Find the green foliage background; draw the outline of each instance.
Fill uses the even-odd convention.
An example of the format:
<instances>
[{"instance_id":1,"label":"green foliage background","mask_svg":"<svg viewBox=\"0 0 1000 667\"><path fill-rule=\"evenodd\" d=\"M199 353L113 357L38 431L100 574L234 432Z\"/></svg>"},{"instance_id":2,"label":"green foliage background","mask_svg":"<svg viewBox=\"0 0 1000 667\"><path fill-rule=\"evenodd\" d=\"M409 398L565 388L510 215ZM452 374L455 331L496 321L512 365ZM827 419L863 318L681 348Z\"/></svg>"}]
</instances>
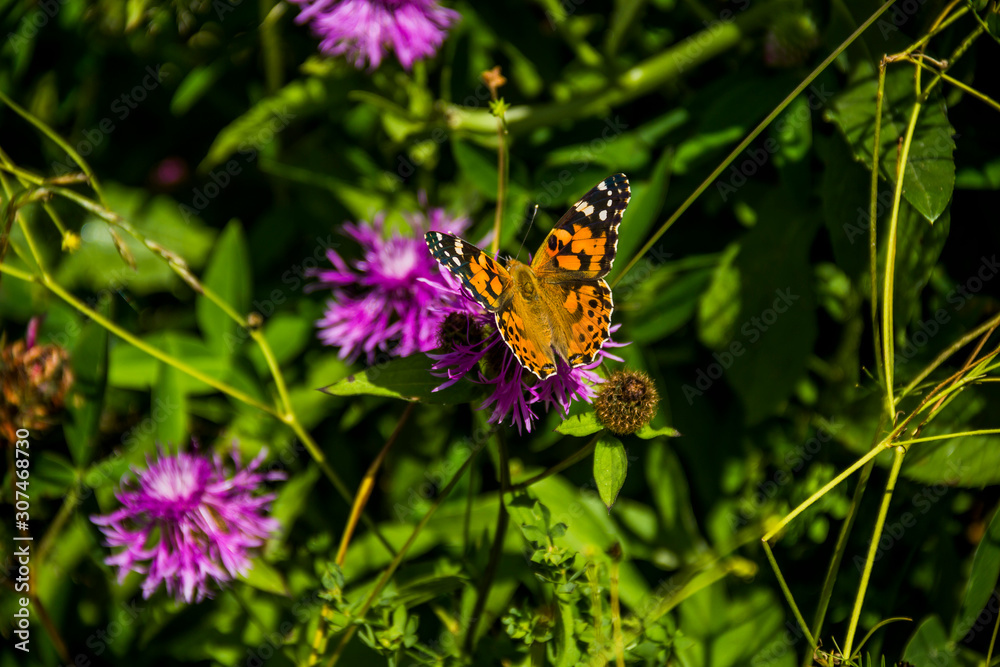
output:
<instances>
[{"instance_id":1,"label":"green foliage background","mask_svg":"<svg viewBox=\"0 0 1000 667\"><path fill-rule=\"evenodd\" d=\"M893 380L901 416L915 409L930 388L961 369L975 341L903 391L938 354L997 314L1000 77L996 2L899 1L834 60L641 256L639 251L737 143L880 5L870 1L642 0L453 4L463 17L435 57L405 73L392 58L373 72L316 55L317 42L283 2L23 1L3 2L0 90L73 145L92 167L107 205L88 209L65 192L101 199L88 184L59 184L49 205L83 245L69 254L43 205L2 199L10 237L0 276L0 325L8 341L22 337L29 317L46 313L40 339L69 348L77 383L60 424L32 442L32 529L44 551L31 565L47 622L34 617L31 656L13 650L11 573L4 575L2 664L307 664L318 635L325 661L393 556L362 523L340 569L331 567L350 509L301 437L307 432L351 494L408 408L393 392L419 397L378 475L366 513L395 551L431 511L395 575L367 612L339 664L605 664L586 652L613 634L612 591L620 598L629 664L808 666L810 650L759 541L779 520L879 442L891 429L871 307L873 258L880 309L886 266L892 266ZM325 264L325 248L354 253L338 226L384 213L393 228L425 200L474 220L468 239L481 239L492 225L498 191L496 124L479 74L497 64L504 70L510 160L501 249L535 248L562 211L603 177L622 170L633 184L612 277L625 366L649 372L663 397L654 427L674 426L684 436L599 440L595 466L628 471L610 513L600 499L618 489L586 459L500 502L500 464L517 484L581 450L597 428L586 414L568 422L550 413L530 435L488 428L467 392L435 397L423 356L381 367L360 391L335 397L316 391L364 368L346 364L314 337L326 296L305 291L305 269ZM984 665L994 625L1000 564L1000 438L989 432L911 445L888 509L859 622L859 636L891 616L911 618L880 628L863 648L875 664ZM201 605L179 605L161 593L142 601L137 575L117 585L90 515L111 510L120 477L163 443L187 443L191 437L220 450L236 439L247 458L267 446L272 464L287 471L274 511L286 528L264 551L252 574ZM806 621L828 599L820 651L842 649L893 456L879 453L865 496L851 509L857 475L823 495L772 541L780 569ZM879 61L927 35L947 8L954 15L925 48L952 76L923 98L904 173L894 253L889 252L892 193L915 98L913 62L892 62L886 70L879 145L876 247L868 241ZM6 183L17 192L12 164L44 179L80 171L63 150L5 104L0 114ZM920 437L996 429L1000 399L986 363L982 375L948 400ZM261 409L283 398L255 336L195 290L176 268L188 270L242 317L258 311L301 433ZM39 271L24 226L30 227L53 282L137 339L196 370L197 378L127 342L44 285L17 277ZM0 554L12 565L13 455L7 449ZM110 212L185 262L174 262L108 222ZM181 182L165 185L155 174L165 158L186 166ZM844 555L828 597L821 591L832 554ZM765 61L775 42L785 51L781 67ZM505 528L495 562L489 559L497 526ZM835 546L847 516L854 524L841 549ZM542 204L533 228L524 225L528 207ZM449 483L475 449L468 473ZM250 401L216 390L220 381Z\"/></svg>"}]
</instances>

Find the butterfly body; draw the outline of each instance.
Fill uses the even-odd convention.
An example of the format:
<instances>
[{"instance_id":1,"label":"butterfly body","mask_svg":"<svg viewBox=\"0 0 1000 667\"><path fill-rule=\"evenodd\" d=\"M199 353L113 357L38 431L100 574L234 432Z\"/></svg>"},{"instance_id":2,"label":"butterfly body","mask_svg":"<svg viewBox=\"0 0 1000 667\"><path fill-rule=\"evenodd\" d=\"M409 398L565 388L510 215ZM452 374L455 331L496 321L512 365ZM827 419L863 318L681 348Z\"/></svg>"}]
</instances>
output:
<instances>
[{"instance_id":1,"label":"butterfly body","mask_svg":"<svg viewBox=\"0 0 1000 667\"><path fill-rule=\"evenodd\" d=\"M617 245L617 229L630 196L627 177L617 174L604 180L584 196L556 223L529 265L511 258L504 267L481 250L457 237L439 232L429 232L424 236L434 257L461 280L473 298L487 310L495 313L497 327L505 342L524 367L542 380L557 372L557 358L574 367L591 363L608 337L613 304L611 291L604 278L611 269Z\"/></svg>"}]
</instances>

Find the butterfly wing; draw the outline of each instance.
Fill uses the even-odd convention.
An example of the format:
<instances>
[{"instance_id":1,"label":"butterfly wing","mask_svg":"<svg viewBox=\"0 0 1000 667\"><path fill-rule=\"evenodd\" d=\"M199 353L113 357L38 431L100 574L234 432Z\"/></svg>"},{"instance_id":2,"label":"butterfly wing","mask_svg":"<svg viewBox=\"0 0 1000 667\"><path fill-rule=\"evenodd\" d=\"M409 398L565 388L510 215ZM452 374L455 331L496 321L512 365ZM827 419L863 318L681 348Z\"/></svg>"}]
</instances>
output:
<instances>
[{"instance_id":1,"label":"butterfly wing","mask_svg":"<svg viewBox=\"0 0 1000 667\"><path fill-rule=\"evenodd\" d=\"M570 208L555 225L534 257L532 267L544 282L556 282L579 279L599 279L605 277L610 271L616 254L618 235L617 231L630 197L630 190L627 177L620 173L609 177L599 183Z\"/></svg>"},{"instance_id":2,"label":"butterfly wing","mask_svg":"<svg viewBox=\"0 0 1000 667\"><path fill-rule=\"evenodd\" d=\"M433 231L425 233L425 241L433 257L454 275L459 278L470 295L486 310L496 312L509 298L509 288L511 284L511 277L505 268L501 266L480 249L451 234Z\"/></svg>"},{"instance_id":3,"label":"butterfly wing","mask_svg":"<svg viewBox=\"0 0 1000 667\"><path fill-rule=\"evenodd\" d=\"M551 284L552 295L556 301L552 309L555 316L552 347L573 367L586 365L592 362L608 338L613 304L611 289L603 279L567 281Z\"/></svg>"},{"instance_id":4,"label":"butterfly wing","mask_svg":"<svg viewBox=\"0 0 1000 667\"><path fill-rule=\"evenodd\" d=\"M523 367L540 379L546 379L557 371L552 353L551 342L551 333L540 329L525 321L524 316L530 316L531 311L520 296L516 293L496 313L497 327L504 341Z\"/></svg>"}]
</instances>

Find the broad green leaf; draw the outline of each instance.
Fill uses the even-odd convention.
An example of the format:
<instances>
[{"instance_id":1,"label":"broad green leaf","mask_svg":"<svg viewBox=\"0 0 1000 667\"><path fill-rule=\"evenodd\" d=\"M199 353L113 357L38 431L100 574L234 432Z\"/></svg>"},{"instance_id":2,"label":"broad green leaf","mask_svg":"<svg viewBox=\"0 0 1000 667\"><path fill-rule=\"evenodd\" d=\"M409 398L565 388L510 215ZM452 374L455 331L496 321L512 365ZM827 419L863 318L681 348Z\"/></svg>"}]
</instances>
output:
<instances>
[{"instance_id":1,"label":"broad green leaf","mask_svg":"<svg viewBox=\"0 0 1000 667\"><path fill-rule=\"evenodd\" d=\"M903 185L903 196L932 224L946 210L955 185L954 130L948 120L945 104L938 87L921 107L908 156ZM877 83L877 77L873 75L857 81L834 99L827 111L827 117L835 122L849 143L856 158L870 169L872 161ZM883 110L880 137L880 174L891 183L895 182L898 143L906 133L914 102L914 77L912 67L890 67L886 71Z\"/></svg>"},{"instance_id":2,"label":"broad green leaf","mask_svg":"<svg viewBox=\"0 0 1000 667\"><path fill-rule=\"evenodd\" d=\"M645 440L653 439L661 436L672 437L677 437L681 436L681 433L672 427L667 427L653 428L650 424L646 424L637 431L636 431L635 435Z\"/></svg>"},{"instance_id":3,"label":"broad green leaf","mask_svg":"<svg viewBox=\"0 0 1000 667\"><path fill-rule=\"evenodd\" d=\"M71 361L75 378L71 397L65 402L69 418L63 426L68 448L76 466L83 467L89 463L96 447L100 416L103 408L108 374L108 347L109 335L107 329L92 321L86 321L72 351ZM94 309L105 316L109 316L111 297L101 300Z\"/></svg>"},{"instance_id":4,"label":"broad green leaf","mask_svg":"<svg viewBox=\"0 0 1000 667\"><path fill-rule=\"evenodd\" d=\"M407 357L393 360L351 375L321 390L333 396L350 396L367 395L388 397L411 401L420 401L432 403L465 403L476 398L472 384L463 379L443 391L433 391L443 383L444 379L431 374L432 361L424 355L418 354Z\"/></svg>"},{"instance_id":5,"label":"broad green leaf","mask_svg":"<svg viewBox=\"0 0 1000 667\"><path fill-rule=\"evenodd\" d=\"M69 460L54 451L39 450L34 452L31 464L30 490L37 497L60 497L65 495L67 490L76 480L76 470Z\"/></svg>"},{"instance_id":6,"label":"broad green leaf","mask_svg":"<svg viewBox=\"0 0 1000 667\"><path fill-rule=\"evenodd\" d=\"M996 510L975 552L961 607L953 625L950 638L954 642L960 642L973 627L997 586L1000 575L1000 512Z\"/></svg>"},{"instance_id":7,"label":"broad green leaf","mask_svg":"<svg viewBox=\"0 0 1000 667\"><path fill-rule=\"evenodd\" d=\"M265 562L262 559L258 558L253 561L251 569L246 575L239 577L252 587L264 592L284 596L290 596L288 586L281 572L271 565Z\"/></svg>"},{"instance_id":8,"label":"broad green leaf","mask_svg":"<svg viewBox=\"0 0 1000 667\"><path fill-rule=\"evenodd\" d=\"M933 615L921 622L907 644L902 659L917 665L933 665L937 667L949 667L954 664L955 653L949 648L947 634L943 624L938 616Z\"/></svg>"},{"instance_id":9,"label":"broad green leaf","mask_svg":"<svg viewBox=\"0 0 1000 667\"><path fill-rule=\"evenodd\" d=\"M739 244L734 243L729 245L720 259L713 273L711 281L698 302L698 338L709 349L720 349L729 343L737 333L736 329L742 309L741 298L741 277L739 269L734 263L737 256L741 251Z\"/></svg>"},{"instance_id":10,"label":"broad green leaf","mask_svg":"<svg viewBox=\"0 0 1000 667\"><path fill-rule=\"evenodd\" d=\"M245 238L239 223L234 220L228 224L215 246L203 279L203 284L240 316L245 317L249 311L251 291L250 260ZM208 345L220 355L231 356L249 336L247 332L242 330L224 310L203 295L198 295L196 313L199 326Z\"/></svg>"},{"instance_id":11,"label":"broad green leaf","mask_svg":"<svg viewBox=\"0 0 1000 667\"><path fill-rule=\"evenodd\" d=\"M175 448L180 447L186 438L187 428L187 402L180 379L181 371L160 361L158 377L152 393L152 408L150 417L155 425L155 440L161 444ZM171 350L172 355L177 353Z\"/></svg>"},{"instance_id":12,"label":"broad green leaf","mask_svg":"<svg viewBox=\"0 0 1000 667\"><path fill-rule=\"evenodd\" d=\"M182 332L167 330L151 334L143 339L145 343L162 351L175 350L178 359L211 377L219 379L227 377L230 372L230 361L220 356L201 339ZM110 344L110 361L108 365L108 382L111 386L130 389L149 390L158 376L157 366L160 362L145 352L127 343L112 338ZM217 391L204 383L182 372L179 379L184 393L209 393Z\"/></svg>"},{"instance_id":13,"label":"broad green leaf","mask_svg":"<svg viewBox=\"0 0 1000 667\"><path fill-rule=\"evenodd\" d=\"M118 234L137 266L134 271L124 262L115 246L106 222L91 215L84 221L81 248L60 261L56 276L62 286L72 289L84 287L99 293L110 293L130 302L134 296L179 289L183 282L164 259L151 251L146 245L127 234ZM106 183L104 187L110 209L124 218L149 240L181 255L192 270L202 266L211 248L215 232L207 228L196 216L186 216L175 201L165 196L157 196L150 199L144 190L127 188L115 183Z\"/></svg>"},{"instance_id":14,"label":"broad green leaf","mask_svg":"<svg viewBox=\"0 0 1000 667\"><path fill-rule=\"evenodd\" d=\"M565 435L569 435L581 437L593 434L603 429L603 425L597 420L596 412L591 411L569 416L556 427L556 431Z\"/></svg>"},{"instance_id":15,"label":"broad green leaf","mask_svg":"<svg viewBox=\"0 0 1000 667\"><path fill-rule=\"evenodd\" d=\"M239 164L255 159L258 151L273 140L276 134L287 128L292 122L326 109L329 102L329 92L323 81L317 78L307 78L291 82L274 95L259 102L220 131L213 142L206 156L197 169L202 172L206 172L239 151Z\"/></svg>"},{"instance_id":16,"label":"broad green leaf","mask_svg":"<svg viewBox=\"0 0 1000 667\"><path fill-rule=\"evenodd\" d=\"M820 182L820 191L823 219L831 240L834 257L839 268L854 279L869 270L870 204L870 173L855 161L848 146L840 140L828 140L822 144L823 150L821 154L825 163Z\"/></svg>"},{"instance_id":17,"label":"broad green leaf","mask_svg":"<svg viewBox=\"0 0 1000 667\"><path fill-rule=\"evenodd\" d=\"M735 265L743 278L738 330L731 339L728 346L713 355L714 362L740 396L746 409L748 423L757 423L791 395L797 383L803 375L817 335L816 309L813 274L809 253L818 222L813 212L794 207L792 203L775 196L761 205L762 220L742 239ZM711 377L713 368L704 370Z\"/></svg>"},{"instance_id":18,"label":"broad green leaf","mask_svg":"<svg viewBox=\"0 0 1000 667\"><path fill-rule=\"evenodd\" d=\"M594 455L593 470L598 492L602 501L610 511L626 478L627 468L627 456L623 445L620 440L609 434L604 434L598 438Z\"/></svg>"},{"instance_id":19,"label":"broad green leaf","mask_svg":"<svg viewBox=\"0 0 1000 667\"><path fill-rule=\"evenodd\" d=\"M497 196L498 177L497 172L497 158L496 154L456 138L452 142L452 148L455 159L463 175L484 195L491 200L495 200Z\"/></svg>"}]
</instances>

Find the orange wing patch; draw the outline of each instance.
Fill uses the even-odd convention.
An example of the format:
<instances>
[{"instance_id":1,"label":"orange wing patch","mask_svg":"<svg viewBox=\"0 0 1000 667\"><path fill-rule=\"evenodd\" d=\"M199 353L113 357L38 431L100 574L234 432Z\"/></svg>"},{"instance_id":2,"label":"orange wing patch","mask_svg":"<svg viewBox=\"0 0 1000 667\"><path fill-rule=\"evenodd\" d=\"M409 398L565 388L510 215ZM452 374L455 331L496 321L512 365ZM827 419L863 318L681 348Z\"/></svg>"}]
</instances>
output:
<instances>
[{"instance_id":1,"label":"orange wing patch","mask_svg":"<svg viewBox=\"0 0 1000 667\"><path fill-rule=\"evenodd\" d=\"M611 290L603 279L592 282L588 281L564 282L552 286L553 289L559 289L563 304L559 310L561 317L557 347L565 347L565 357L570 366L575 367L591 363L609 336L610 322L613 309L613 302Z\"/></svg>"},{"instance_id":2,"label":"orange wing patch","mask_svg":"<svg viewBox=\"0 0 1000 667\"><path fill-rule=\"evenodd\" d=\"M523 366L540 379L545 379L556 372L556 367L548 344L541 345L529 331L525 321L519 312L518 299L512 299L496 313L496 319L499 330L504 341Z\"/></svg>"}]
</instances>

